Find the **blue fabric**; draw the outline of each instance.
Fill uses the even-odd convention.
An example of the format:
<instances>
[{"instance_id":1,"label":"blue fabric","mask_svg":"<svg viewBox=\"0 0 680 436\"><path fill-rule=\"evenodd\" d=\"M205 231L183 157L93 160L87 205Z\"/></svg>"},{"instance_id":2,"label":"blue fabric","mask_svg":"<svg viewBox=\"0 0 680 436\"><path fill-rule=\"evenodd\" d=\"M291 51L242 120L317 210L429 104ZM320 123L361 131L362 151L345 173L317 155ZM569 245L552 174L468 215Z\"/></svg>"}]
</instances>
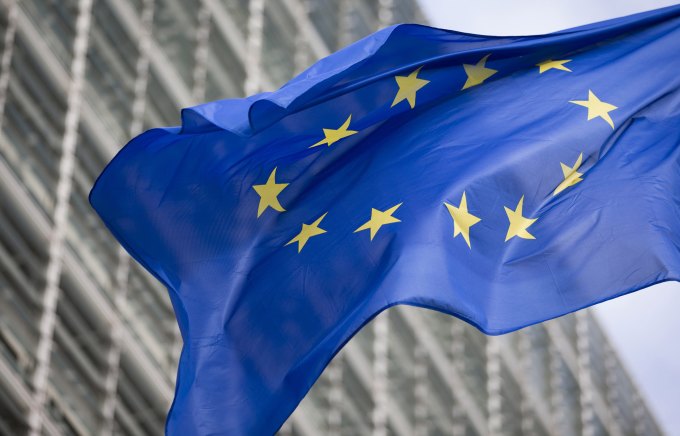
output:
<instances>
[{"instance_id":1,"label":"blue fabric","mask_svg":"<svg viewBox=\"0 0 680 436\"><path fill-rule=\"evenodd\" d=\"M151 130L132 140L107 167L94 186L89 201L129 253L167 286L184 340L174 401L165 430L172 435L270 434L276 431L298 404L336 352L367 322L390 305L405 304L435 309L459 317L488 334L502 334L680 276L680 10L678 6L541 36L493 37L465 34L415 25L398 25L378 32L322 60L277 91L244 99L218 101L183 110L181 128ZM257 218L261 195L252 186L264 185L276 167L275 183L289 183L277 196L284 213L269 207ZM418 90L413 110L406 99L392 106L399 88L394 76L407 76L422 66L416 77L429 82ZM469 227L469 247L461 233L454 238L454 220L445 203L459 208L465 192L468 213L482 220ZM488 54L485 67L499 71L479 84L462 90L468 78L463 64L476 65ZM399 204L391 216L400 221L382 225L372 239L369 231L355 231L371 218L372 208L384 212ZM588 100L589 91L616 109L599 116L588 121L588 108L575 102ZM534 221L520 233L506 241L510 217L523 195L521 217ZM359 132L328 145L309 147L325 138L324 129L339 129L351 113L348 129ZM310 238L301 250L296 235L323 216L318 226L327 232ZM562 167L576 168L578 181L554 195L566 176ZM559 67L540 73L537 64L547 60L572 60Z\"/></svg>"}]
</instances>

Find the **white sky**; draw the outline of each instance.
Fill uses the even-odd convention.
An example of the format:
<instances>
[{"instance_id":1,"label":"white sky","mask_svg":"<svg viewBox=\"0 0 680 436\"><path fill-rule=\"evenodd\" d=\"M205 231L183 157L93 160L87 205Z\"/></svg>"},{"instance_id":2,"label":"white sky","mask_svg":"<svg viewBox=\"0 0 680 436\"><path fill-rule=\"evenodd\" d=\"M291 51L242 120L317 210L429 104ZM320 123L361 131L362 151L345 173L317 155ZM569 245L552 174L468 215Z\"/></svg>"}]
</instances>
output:
<instances>
[{"instance_id":1,"label":"white sky","mask_svg":"<svg viewBox=\"0 0 680 436\"><path fill-rule=\"evenodd\" d=\"M596 312L611 340L616 347L625 365L631 373L663 428L669 435L680 436L680 340L677 336L680 332L680 283L666 283L634 294L604 303L596 307ZM419 0L434 26L472 33L495 35L521 35L545 33L674 4L680 0Z\"/></svg>"}]
</instances>

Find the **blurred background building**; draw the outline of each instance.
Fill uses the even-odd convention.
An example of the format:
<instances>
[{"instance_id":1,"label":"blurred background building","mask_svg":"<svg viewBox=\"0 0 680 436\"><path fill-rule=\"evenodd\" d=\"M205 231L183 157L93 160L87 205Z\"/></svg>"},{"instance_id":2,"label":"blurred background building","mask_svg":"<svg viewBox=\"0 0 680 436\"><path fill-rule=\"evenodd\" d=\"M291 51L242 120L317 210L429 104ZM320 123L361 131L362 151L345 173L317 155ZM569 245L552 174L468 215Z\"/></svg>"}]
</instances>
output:
<instances>
[{"instance_id":1,"label":"blurred background building","mask_svg":"<svg viewBox=\"0 0 680 436\"><path fill-rule=\"evenodd\" d=\"M425 22L415 0L0 0L0 434L94 435L153 435L162 433L165 414L172 399L176 364L181 344L166 290L121 250L87 204L88 191L104 166L130 137L149 127L179 124L179 109L207 100L241 96L278 87L315 60L383 26L397 22ZM585 311L501 337L487 337L452 317L413 308L400 308L383 313L338 355L280 433L298 435L654 435L661 432L595 319Z\"/></svg>"}]
</instances>

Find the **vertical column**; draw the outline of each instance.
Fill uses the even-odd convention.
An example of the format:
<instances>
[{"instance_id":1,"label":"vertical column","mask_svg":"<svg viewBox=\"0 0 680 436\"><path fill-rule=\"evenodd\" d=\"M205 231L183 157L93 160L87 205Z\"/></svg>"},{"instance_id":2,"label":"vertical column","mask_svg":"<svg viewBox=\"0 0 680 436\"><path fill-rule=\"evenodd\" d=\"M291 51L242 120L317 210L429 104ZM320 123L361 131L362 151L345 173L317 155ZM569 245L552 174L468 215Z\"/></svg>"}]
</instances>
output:
<instances>
[{"instance_id":1,"label":"vertical column","mask_svg":"<svg viewBox=\"0 0 680 436\"><path fill-rule=\"evenodd\" d=\"M257 93L260 89L261 85L261 62L263 39L263 28L265 0L250 0L249 5L249 18L247 27L248 31L246 44L247 46L247 53L245 66L246 78L244 85L244 93L247 96Z\"/></svg>"},{"instance_id":2,"label":"vertical column","mask_svg":"<svg viewBox=\"0 0 680 436\"><path fill-rule=\"evenodd\" d=\"M372 388L373 396L372 426L373 426L372 436L387 436L388 391L389 338L389 329L390 329L388 312L384 312L374 320L373 363L373 384Z\"/></svg>"},{"instance_id":3,"label":"vertical column","mask_svg":"<svg viewBox=\"0 0 680 436\"><path fill-rule=\"evenodd\" d=\"M386 27L392 24L394 20L394 15L393 11L394 5L394 0L379 0L379 9L378 13L379 27L382 28Z\"/></svg>"},{"instance_id":4,"label":"vertical column","mask_svg":"<svg viewBox=\"0 0 680 436\"><path fill-rule=\"evenodd\" d=\"M295 43L294 65L295 73L293 74L297 74L305 70L309 65L311 60L309 54L309 47L307 43L305 34L301 31L298 31L296 36ZM306 16L309 16L309 0L301 0L295 5L297 5L295 13Z\"/></svg>"},{"instance_id":5,"label":"vertical column","mask_svg":"<svg viewBox=\"0 0 680 436\"><path fill-rule=\"evenodd\" d=\"M549 348L550 400L552 425L558 435L565 429L565 412L567 405L565 399L565 394L562 381L562 367L561 356L557 348L554 343L550 342L548 346Z\"/></svg>"},{"instance_id":6,"label":"vertical column","mask_svg":"<svg viewBox=\"0 0 680 436\"><path fill-rule=\"evenodd\" d=\"M414 350L414 365L413 369L414 379L414 398L415 402L414 409L414 436L426 436L428 433L428 410L427 403L429 395L428 388L428 370L427 353L421 344L417 344Z\"/></svg>"},{"instance_id":7,"label":"vertical column","mask_svg":"<svg viewBox=\"0 0 680 436\"><path fill-rule=\"evenodd\" d=\"M295 71L294 74L298 74L303 71L310 66L310 60L309 51L305 36L301 32L296 35L295 43L294 66Z\"/></svg>"},{"instance_id":8,"label":"vertical column","mask_svg":"<svg viewBox=\"0 0 680 436\"><path fill-rule=\"evenodd\" d=\"M528 436L532 436L536 434L535 419L532 412L533 408L531 402L531 398L529 390L533 388L529 385L519 387L523 390L521 401L521 424L522 434ZM533 332L532 327L514 334L520 335L519 347L520 357L520 362L524 376L524 380L531 380L532 376L532 359L531 361L532 345L531 336Z\"/></svg>"},{"instance_id":9,"label":"vertical column","mask_svg":"<svg viewBox=\"0 0 680 436\"><path fill-rule=\"evenodd\" d=\"M64 135L62 139L58 181L56 189L56 202L53 219L53 225L48 240L48 258L42 304L42 313L39 326L39 340L36 355L36 365L32 380L34 390L32 407L29 416L29 435L38 436L41 432L44 406L47 399L48 376L53 345L53 337L56 320L57 304L60 292L59 284L62 270L65 233L66 233L76 149L82 97L82 92L91 19L92 0L80 0L78 4L78 15L76 23L76 34L74 42L74 54L71 66L71 78L68 90Z\"/></svg>"},{"instance_id":10,"label":"vertical column","mask_svg":"<svg viewBox=\"0 0 680 436\"><path fill-rule=\"evenodd\" d=\"M192 96L194 103L199 103L203 101L205 97L207 78L207 67L209 51L209 45L211 21L211 12L207 5L207 0L201 0L197 18L197 26L195 35L196 41L196 48L194 54L194 67L192 77L193 77Z\"/></svg>"},{"instance_id":11,"label":"vertical column","mask_svg":"<svg viewBox=\"0 0 680 436\"><path fill-rule=\"evenodd\" d=\"M634 431L635 436L645 436L649 433L646 432L646 412L643 400L641 397L640 393L636 390L633 396L633 409Z\"/></svg>"},{"instance_id":12,"label":"vertical column","mask_svg":"<svg viewBox=\"0 0 680 436\"><path fill-rule=\"evenodd\" d=\"M121 246L118 250L118 264L116 269L113 293L113 298L116 309L121 316L119 321L114 321L111 331L111 345L107 354L107 372L104 383L104 399L101 410L102 419L101 436L113 435L118 383L120 371L121 345L124 327L123 322L127 306L128 285L130 268L130 258ZM135 71L134 98L132 106L132 119L129 129L129 136L133 137L140 133L143 127L143 120L146 103L146 95L149 71L149 52L152 34L154 6L154 0L144 0L141 16L141 26L138 44L138 57Z\"/></svg>"},{"instance_id":13,"label":"vertical column","mask_svg":"<svg viewBox=\"0 0 680 436\"><path fill-rule=\"evenodd\" d=\"M591 361L589 325L589 314L587 310L576 311L577 352L578 356L578 379L580 390L581 420L582 436L593 436L595 430L594 425L593 390Z\"/></svg>"},{"instance_id":14,"label":"vertical column","mask_svg":"<svg viewBox=\"0 0 680 436\"><path fill-rule=\"evenodd\" d=\"M343 365L344 361L343 354L338 353L328 368L328 379L329 383L328 396L327 434L327 436L340 436L342 428L343 379Z\"/></svg>"},{"instance_id":15,"label":"vertical column","mask_svg":"<svg viewBox=\"0 0 680 436\"><path fill-rule=\"evenodd\" d=\"M17 22L18 5L16 0L9 0L7 7L7 26L3 38L4 48L0 62L0 131L4 120L4 113L11 70L11 63L14 47L14 41L16 32Z\"/></svg>"},{"instance_id":16,"label":"vertical column","mask_svg":"<svg viewBox=\"0 0 680 436\"><path fill-rule=\"evenodd\" d=\"M292 436L293 434L293 427L292 420L289 418L283 425L277 434L279 435L277 436Z\"/></svg>"},{"instance_id":17,"label":"vertical column","mask_svg":"<svg viewBox=\"0 0 680 436\"><path fill-rule=\"evenodd\" d=\"M338 40L338 49L346 46L353 42L353 34L354 26L351 12L355 7L355 0L340 0L338 19L339 19L338 26L339 31Z\"/></svg>"},{"instance_id":18,"label":"vertical column","mask_svg":"<svg viewBox=\"0 0 680 436\"><path fill-rule=\"evenodd\" d=\"M502 365L500 353L500 337L490 336L487 339L487 345L486 349L487 355L487 402L488 424L487 424L489 435L493 436L502 434L503 423L502 420L502 398L501 394L502 384L502 377L501 373Z\"/></svg>"},{"instance_id":19,"label":"vertical column","mask_svg":"<svg viewBox=\"0 0 680 436\"><path fill-rule=\"evenodd\" d=\"M621 414L619 398L620 390L617 381L617 374L618 364L615 353L609 343L605 343L605 347L604 351L605 355L605 382L606 396L610 411L609 417L613 423L621 422ZM610 428L612 423L608 423Z\"/></svg>"},{"instance_id":20,"label":"vertical column","mask_svg":"<svg viewBox=\"0 0 680 436\"><path fill-rule=\"evenodd\" d=\"M451 372L456 372L465 373L465 340L464 325L462 321L454 318L451 322L450 331L450 336ZM452 428L451 430L452 436L464 436L466 428L465 421L465 412L455 399L457 394L453 391L452 396L454 399L452 406Z\"/></svg>"}]
</instances>

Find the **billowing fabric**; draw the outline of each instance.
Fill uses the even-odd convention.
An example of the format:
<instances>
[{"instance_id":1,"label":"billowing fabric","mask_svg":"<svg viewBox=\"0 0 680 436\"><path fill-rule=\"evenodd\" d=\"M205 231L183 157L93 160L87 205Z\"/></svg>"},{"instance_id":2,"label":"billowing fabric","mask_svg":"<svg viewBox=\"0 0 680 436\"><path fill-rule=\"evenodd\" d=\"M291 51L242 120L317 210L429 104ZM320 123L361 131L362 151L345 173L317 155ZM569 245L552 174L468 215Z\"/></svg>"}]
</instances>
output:
<instances>
[{"instance_id":1,"label":"billowing fabric","mask_svg":"<svg viewBox=\"0 0 680 436\"><path fill-rule=\"evenodd\" d=\"M386 28L320 61L275 92L239 99L218 101L182 110L182 127L151 130L130 141L107 167L92 189L90 201L105 223L131 255L167 286L184 340L174 401L165 428L170 435L258 435L276 432L340 348L370 319L392 305L405 304L438 310L459 317L490 335L505 333L664 281L680 279L680 7L669 8L541 36L488 37L407 24Z\"/></svg>"}]
</instances>

